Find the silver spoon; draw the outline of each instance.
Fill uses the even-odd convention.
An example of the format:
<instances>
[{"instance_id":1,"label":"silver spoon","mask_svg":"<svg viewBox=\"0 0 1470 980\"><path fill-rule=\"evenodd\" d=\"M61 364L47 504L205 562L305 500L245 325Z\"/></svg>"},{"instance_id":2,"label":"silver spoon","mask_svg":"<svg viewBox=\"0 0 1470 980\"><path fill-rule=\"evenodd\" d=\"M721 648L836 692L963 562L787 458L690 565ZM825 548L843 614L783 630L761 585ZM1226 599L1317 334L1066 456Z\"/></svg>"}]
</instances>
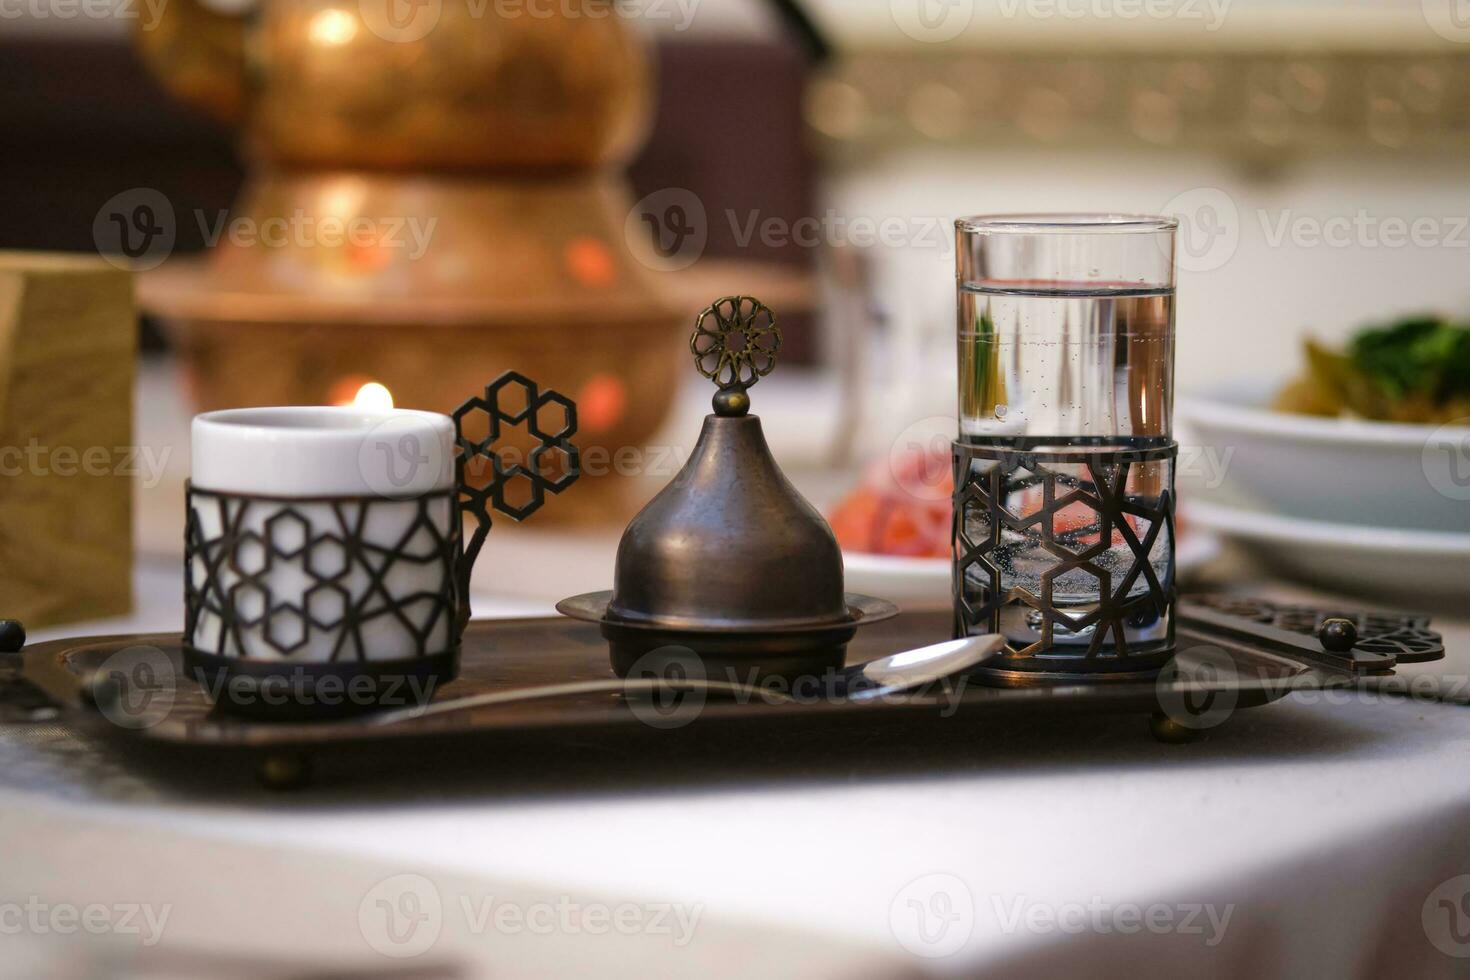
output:
<instances>
[{"instance_id":1,"label":"silver spoon","mask_svg":"<svg viewBox=\"0 0 1470 980\"><path fill-rule=\"evenodd\" d=\"M839 700L868 701L890 696L964 674L1004 652L1005 642L1001 635L987 634L930 645L880 658L867 663L843 669L832 674L831 694ZM481 707L591 693L649 694L668 691L757 696L770 703L796 703L799 699L762 685L750 685L692 677L657 677L645 679L601 680L518 688L393 710L370 717L369 724L385 725Z\"/></svg>"}]
</instances>

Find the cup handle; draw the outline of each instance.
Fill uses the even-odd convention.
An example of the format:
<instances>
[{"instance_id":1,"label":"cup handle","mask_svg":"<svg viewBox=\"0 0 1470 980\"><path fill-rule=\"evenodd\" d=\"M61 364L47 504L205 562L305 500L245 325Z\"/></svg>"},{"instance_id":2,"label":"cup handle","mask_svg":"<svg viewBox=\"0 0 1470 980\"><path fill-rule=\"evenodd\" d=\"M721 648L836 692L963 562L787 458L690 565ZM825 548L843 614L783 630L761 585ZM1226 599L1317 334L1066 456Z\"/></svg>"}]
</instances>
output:
<instances>
[{"instance_id":1,"label":"cup handle","mask_svg":"<svg viewBox=\"0 0 1470 980\"><path fill-rule=\"evenodd\" d=\"M457 635L461 637L470 617L470 582L472 572L492 525L492 510L521 523L543 507L547 493L560 494L580 478L580 450L571 440L577 431L576 402L553 390L542 391L538 383L517 372L507 371L486 386L483 394L466 400L453 414L456 433L456 474L458 536L465 543L456 563L455 575L458 594ZM522 424L537 443L523 461L499 446L505 433ZM506 490L517 478L526 480L530 496L523 505L512 505L506 499ZM515 412L502 407L502 397L510 387L524 392L525 405ZM467 436L467 422L480 421L483 415L485 438L479 442ZM474 517L473 530L466 541L463 534L465 517ZM548 470L560 469L560 476L548 476Z\"/></svg>"}]
</instances>

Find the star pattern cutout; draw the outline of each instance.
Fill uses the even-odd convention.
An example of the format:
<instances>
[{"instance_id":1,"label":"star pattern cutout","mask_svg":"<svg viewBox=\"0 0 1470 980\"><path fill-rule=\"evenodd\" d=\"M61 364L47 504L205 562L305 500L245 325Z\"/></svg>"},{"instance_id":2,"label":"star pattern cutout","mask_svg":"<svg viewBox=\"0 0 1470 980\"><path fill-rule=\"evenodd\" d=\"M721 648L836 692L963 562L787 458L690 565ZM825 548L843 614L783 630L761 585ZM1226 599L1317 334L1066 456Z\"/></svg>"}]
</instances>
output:
<instances>
[{"instance_id":1,"label":"star pattern cutout","mask_svg":"<svg viewBox=\"0 0 1470 980\"><path fill-rule=\"evenodd\" d=\"M1161 580L1150 558L1161 545L1172 555L1174 540L1174 495L1166 488L1152 502L1128 490L1130 472L1139 461L1173 460L1178 448L1090 453L1083 457L956 444L953 520L955 571L953 583L958 635L1000 631L1002 609L1019 605L1036 611L1041 622L1040 640L1010 652L1018 660L1043 654L1059 670L1067 670L1066 660L1092 660L1104 655L1116 658L1120 671L1130 654L1125 627L1149 624L1168 615L1176 594L1171 568ZM1055 584L1066 575L1074 581L1079 573L1095 580L1100 601L1091 612L1074 616L1054 602ZM1039 554L1053 559L1040 575L1040 591L1006 583L1010 561L1023 552L1029 561ZM1121 541L1132 559L1120 576L1098 562ZM1053 643L1058 625L1073 634L1092 629L1092 637L1086 646ZM1141 579L1147 588L1135 589Z\"/></svg>"}]
</instances>

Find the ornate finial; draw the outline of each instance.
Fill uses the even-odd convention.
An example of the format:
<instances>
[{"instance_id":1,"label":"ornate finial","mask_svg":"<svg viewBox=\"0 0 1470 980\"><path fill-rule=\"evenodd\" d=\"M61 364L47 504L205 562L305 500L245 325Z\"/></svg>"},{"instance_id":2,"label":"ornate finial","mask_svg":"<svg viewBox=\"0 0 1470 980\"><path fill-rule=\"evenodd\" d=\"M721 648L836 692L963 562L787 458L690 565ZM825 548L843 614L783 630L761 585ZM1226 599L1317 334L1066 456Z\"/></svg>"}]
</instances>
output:
<instances>
[{"instance_id":1,"label":"ornate finial","mask_svg":"<svg viewBox=\"0 0 1470 980\"><path fill-rule=\"evenodd\" d=\"M753 297L731 296L718 299L698 317L690 345L698 371L721 388L714 398L715 414L727 417L744 416L750 409L750 399L746 391L775 367L781 343L781 334L772 311Z\"/></svg>"}]
</instances>

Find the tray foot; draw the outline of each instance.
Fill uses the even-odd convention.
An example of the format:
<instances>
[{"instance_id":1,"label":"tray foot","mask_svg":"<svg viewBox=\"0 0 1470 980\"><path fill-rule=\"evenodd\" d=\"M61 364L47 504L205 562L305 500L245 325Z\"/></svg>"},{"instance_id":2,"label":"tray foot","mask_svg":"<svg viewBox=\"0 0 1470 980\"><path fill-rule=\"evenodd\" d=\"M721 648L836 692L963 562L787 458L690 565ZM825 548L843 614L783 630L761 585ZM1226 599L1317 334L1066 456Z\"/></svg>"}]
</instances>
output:
<instances>
[{"instance_id":1,"label":"tray foot","mask_svg":"<svg viewBox=\"0 0 1470 980\"><path fill-rule=\"evenodd\" d=\"M311 758L307 754L300 752L283 751L269 754L260 761L256 769L256 778L264 788L275 791L291 791L300 789L310 784L312 780L314 768Z\"/></svg>"},{"instance_id":2,"label":"tray foot","mask_svg":"<svg viewBox=\"0 0 1470 980\"><path fill-rule=\"evenodd\" d=\"M1207 735L1207 730L1191 728L1181 724L1165 712L1157 711L1152 714L1149 721L1150 732L1158 742L1166 744L1187 744L1203 740Z\"/></svg>"}]
</instances>

